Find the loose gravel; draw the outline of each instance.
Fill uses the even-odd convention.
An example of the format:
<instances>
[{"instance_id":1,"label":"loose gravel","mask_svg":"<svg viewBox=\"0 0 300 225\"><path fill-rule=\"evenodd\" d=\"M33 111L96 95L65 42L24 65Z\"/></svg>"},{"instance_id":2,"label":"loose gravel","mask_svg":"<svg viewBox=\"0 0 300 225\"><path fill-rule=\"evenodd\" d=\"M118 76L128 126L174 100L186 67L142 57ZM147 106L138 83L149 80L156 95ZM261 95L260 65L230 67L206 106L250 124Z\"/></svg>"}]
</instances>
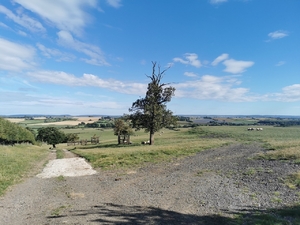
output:
<instances>
[{"instance_id":1,"label":"loose gravel","mask_svg":"<svg viewBox=\"0 0 300 225\"><path fill-rule=\"evenodd\" d=\"M4 196L0 198L0 224L98 224L228 224L231 219L227 219L234 213L254 210L262 210L289 205L299 201L298 190L289 189L284 183L284 179L290 174L299 171L299 166L290 162L257 160L252 159L255 154L265 150L258 144L236 144L204 151L192 156L166 163L150 164L138 169L122 171L105 171L99 170L92 175L73 177L62 176L54 178L42 179L38 177L31 177L15 187Z\"/></svg>"},{"instance_id":2,"label":"loose gravel","mask_svg":"<svg viewBox=\"0 0 300 225\"><path fill-rule=\"evenodd\" d=\"M91 175L96 173L96 171L92 169L92 167L82 158L66 158L62 159L59 159L51 160L46 166L42 172L42 173L38 174L37 177L42 178L49 178L62 176L67 177L75 177L80 176Z\"/></svg>"}]
</instances>

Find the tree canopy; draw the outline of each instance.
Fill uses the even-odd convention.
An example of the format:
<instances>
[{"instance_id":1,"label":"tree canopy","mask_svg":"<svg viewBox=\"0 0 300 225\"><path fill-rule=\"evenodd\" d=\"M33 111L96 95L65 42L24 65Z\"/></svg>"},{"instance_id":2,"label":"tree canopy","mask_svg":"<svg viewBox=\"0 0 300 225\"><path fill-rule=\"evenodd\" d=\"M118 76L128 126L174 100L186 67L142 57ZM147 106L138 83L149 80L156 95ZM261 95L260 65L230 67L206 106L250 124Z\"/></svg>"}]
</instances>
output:
<instances>
[{"instance_id":1,"label":"tree canopy","mask_svg":"<svg viewBox=\"0 0 300 225\"><path fill-rule=\"evenodd\" d=\"M122 135L126 136L124 135L129 135L133 134L133 133L132 129L128 123L127 123L122 119L116 119L114 125L114 135L117 135L118 137L118 144L121 144L121 141L120 136Z\"/></svg>"},{"instance_id":2,"label":"tree canopy","mask_svg":"<svg viewBox=\"0 0 300 225\"><path fill-rule=\"evenodd\" d=\"M129 110L129 111L133 113L129 115L133 128L139 129L144 128L146 132L150 132L150 145L154 144L154 134L161 129L176 123L176 118L171 111L167 109L166 104L171 101L172 96L174 96L175 88L166 84L161 81L167 69L162 71L161 70L160 66L155 63L157 62L152 62L153 65L152 70L152 76L145 75L152 81L148 85L146 95L144 98L137 99ZM156 73L156 68L158 70Z\"/></svg>"},{"instance_id":3,"label":"tree canopy","mask_svg":"<svg viewBox=\"0 0 300 225\"><path fill-rule=\"evenodd\" d=\"M58 128L54 127L44 127L39 129L38 130L38 134L36 138L38 140L43 142L47 142L49 144L53 145L54 149L56 146L54 145L61 143L65 140L65 136L64 132L60 131Z\"/></svg>"},{"instance_id":4,"label":"tree canopy","mask_svg":"<svg viewBox=\"0 0 300 225\"><path fill-rule=\"evenodd\" d=\"M1 118L0 119L0 142L4 144L10 144L26 142L34 143L35 141L34 134L30 131L20 126L5 119Z\"/></svg>"}]
</instances>

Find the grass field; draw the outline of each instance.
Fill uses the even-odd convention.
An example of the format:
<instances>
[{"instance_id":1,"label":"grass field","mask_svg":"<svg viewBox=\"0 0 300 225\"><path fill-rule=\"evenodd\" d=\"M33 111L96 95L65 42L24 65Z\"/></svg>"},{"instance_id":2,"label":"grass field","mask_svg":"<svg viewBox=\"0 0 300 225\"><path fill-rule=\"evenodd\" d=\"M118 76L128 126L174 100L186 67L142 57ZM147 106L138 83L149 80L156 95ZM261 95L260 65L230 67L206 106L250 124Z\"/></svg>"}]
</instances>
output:
<instances>
[{"instance_id":1,"label":"grass field","mask_svg":"<svg viewBox=\"0 0 300 225\"><path fill-rule=\"evenodd\" d=\"M0 197L8 187L14 184L19 182L28 171L38 162L44 159L48 156L48 152L45 147L42 147L30 145L15 145L14 147L8 146L0 146Z\"/></svg>"},{"instance_id":2,"label":"grass field","mask_svg":"<svg viewBox=\"0 0 300 225\"><path fill-rule=\"evenodd\" d=\"M193 154L202 150L236 142L261 142L268 151L257 156L257 158L284 160L291 159L296 162L300 162L300 131L300 127L263 127L263 131L248 131L246 126L203 126L192 129L190 128L181 128L178 130L170 130L166 129L161 132L156 134L155 139L155 145L152 146L139 144L148 140L148 134L140 131L131 137L132 145L117 145L117 137L113 135L112 129L74 129L76 130L68 129L64 132L77 133L81 139L90 139L92 135L100 136L100 145L77 146L71 151L84 157L91 162L94 167L109 168L127 167L132 165L135 166L147 162L151 162L165 160L169 160L175 157L183 156Z\"/></svg>"},{"instance_id":3,"label":"grass field","mask_svg":"<svg viewBox=\"0 0 300 225\"><path fill-rule=\"evenodd\" d=\"M142 141L148 141L148 134L141 131L132 136L131 140L133 144L129 145L117 145L117 137L112 135L113 134L112 130L105 130L100 137L101 143L96 146L77 146L76 149L69 147L73 152L86 158L91 163L93 167L100 167L104 169L125 167L138 166L144 163L170 160L175 157L190 155L205 149L207 149L231 143L235 140L230 138L224 139L213 139L209 140L197 138L197 134L188 133L188 129L183 129L178 131L170 130L164 130L156 135L155 144L151 146L141 144ZM105 138L105 142L101 137Z\"/></svg>"}]
</instances>

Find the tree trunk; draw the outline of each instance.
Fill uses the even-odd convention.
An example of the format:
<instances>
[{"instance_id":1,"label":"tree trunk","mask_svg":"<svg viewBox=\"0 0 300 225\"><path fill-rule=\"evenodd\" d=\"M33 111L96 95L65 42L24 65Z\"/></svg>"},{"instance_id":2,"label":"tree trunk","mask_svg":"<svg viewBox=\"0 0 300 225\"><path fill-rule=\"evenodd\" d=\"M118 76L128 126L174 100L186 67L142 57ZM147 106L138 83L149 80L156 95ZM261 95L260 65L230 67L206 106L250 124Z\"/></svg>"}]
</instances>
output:
<instances>
[{"instance_id":1,"label":"tree trunk","mask_svg":"<svg viewBox=\"0 0 300 225\"><path fill-rule=\"evenodd\" d=\"M154 143L154 133L150 132L150 145L153 145Z\"/></svg>"},{"instance_id":2,"label":"tree trunk","mask_svg":"<svg viewBox=\"0 0 300 225\"><path fill-rule=\"evenodd\" d=\"M118 144L121 144L120 135L119 133L118 136Z\"/></svg>"}]
</instances>

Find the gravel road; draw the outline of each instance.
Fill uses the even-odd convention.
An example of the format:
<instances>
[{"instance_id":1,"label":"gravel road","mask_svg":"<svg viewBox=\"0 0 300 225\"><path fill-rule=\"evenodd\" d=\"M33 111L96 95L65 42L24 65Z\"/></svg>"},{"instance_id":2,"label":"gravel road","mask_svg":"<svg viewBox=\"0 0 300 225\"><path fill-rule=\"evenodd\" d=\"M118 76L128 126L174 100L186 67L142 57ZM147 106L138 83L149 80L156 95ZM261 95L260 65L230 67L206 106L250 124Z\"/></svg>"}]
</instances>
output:
<instances>
[{"instance_id":1,"label":"gravel road","mask_svg":"<svg viewBox=\"0 0 300 225\"><path fill-rule=\"evenodd\" d=\"M287 175L300 170L299 165L287 162L277 161L252 160L253 155L264 150L259 144L237 144L200 152L196 155L166 163L151 164L135 170L117 171L105 171L97 170L96 174L86 176L70 177L60 177L44 179L34 176L15 186L4 196L0 198L0 224L26 224L30 225L53 224L188 224L230 224L230 214L237 212L243 212L257 209L261 210L283 206L299 201L298 190L290 190L282 181Z\"/></svg>"}]
</instances>

